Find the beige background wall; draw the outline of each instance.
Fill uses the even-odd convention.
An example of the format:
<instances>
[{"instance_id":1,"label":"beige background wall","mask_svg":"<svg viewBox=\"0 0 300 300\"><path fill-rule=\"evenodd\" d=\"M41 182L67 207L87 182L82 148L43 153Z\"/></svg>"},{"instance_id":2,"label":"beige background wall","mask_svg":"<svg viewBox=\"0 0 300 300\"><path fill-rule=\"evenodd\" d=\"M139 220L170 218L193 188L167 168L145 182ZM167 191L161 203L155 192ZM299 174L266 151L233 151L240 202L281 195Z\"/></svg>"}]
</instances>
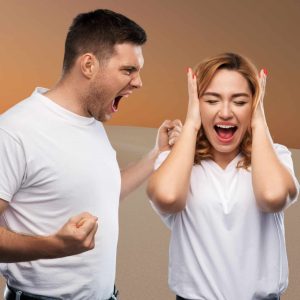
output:
<instances>
[{"instance_id":1,"label":"beige background wall","mask_svg":"<svg viewBox=\"0 0 300 300\"><path fill-rule=\"evenodd\" d=\"M114 125L126 125L142 127L157 127L166 118L184 118L186 107L186 94L185 71L187 66L192 66L205 57L225 51L234 51L245 55L252 59L259 68L266 67L269 71L265 103L269 126L275 140L292 148L300 149L300 103L299 98L300 54L299 24L300 20L300 1L292 0L225 0L187 0L153 0L149 1L129 0L90 0L84 1L72 0L0 0L0 113L30 94L35 86L52 87L60 75L65 35L72 19L78 13L98 8L109 8L127 15L143 26L148 33L149 40L144 49L145 65L142 75L144 85L143 89L120 104L120 110L109 124ZM120 210L120 233L118 271L117 281L122 291L122 299L168 300L173 298L167 287L167 264L168 232L150 208L142 187L122 204ZM110 127L109 131L113 142L119 151L119 159L122 165L137 158L148 150L154 140L154 130L149 128ZM287 242L290 262L290 286L284 300L298 300L300 293L300 238L298 233L300 208L298 203L286 213ZM300 179L300 150L294 151L294 162Z\"/></svg>"},{"instance_id":2,"label":"beige background wall","mask_svg":"<svg viewBox=\"0 0 300 300\"><path fill-rule=\"evenodd\" d=\"M167 282L168 252L169 232L165 227L149 205L143 186L134 193L120 205L120 234L118 252L117 283L121 291L122 300L174 300L174 296L168 289ZM131 162L136 160L149 150L150 150L154 143L156 133L155 129L147 128L108 126L107 128L111 141L117 152L120 165L124 166ZM286 211L286 235L290 269L290 283L286 294L282 300L298 300L300 293L300 236L298 228L300 228L300 205L297 203ZM300 150L292 150L294 163L298 180L300 179ZM0 286L4 284L0 278Z\"/></svg>"},{"instance_id":3,"label":"beige background wall","mask_svg":"<svg viewBox=\"0 0 300 300\"><path fill-rule=\"evenodd\" d=\"M28 96L36 86L52 87L60 75L65 37L68 27L76 14L98 8L109 8L127 15L138 22L146 29L149 39L144 49L145 65L142 71L143 88L127 99L121 102L118 114L115 115L110 124L116 125L139 126L156 128L166 118L184 118L186 110L186 66L193 66L203 58L226 51L234 51L245 55L252 59L258 68L266 67L269 72L265 103L269 124L275 140L294 148L300 148L299 88L300 68L300 41L299 37L300 19L300 1L294 0L184 0L74 0L0 0L0 113L13 104Z\"/></svg>"}]
</instances>

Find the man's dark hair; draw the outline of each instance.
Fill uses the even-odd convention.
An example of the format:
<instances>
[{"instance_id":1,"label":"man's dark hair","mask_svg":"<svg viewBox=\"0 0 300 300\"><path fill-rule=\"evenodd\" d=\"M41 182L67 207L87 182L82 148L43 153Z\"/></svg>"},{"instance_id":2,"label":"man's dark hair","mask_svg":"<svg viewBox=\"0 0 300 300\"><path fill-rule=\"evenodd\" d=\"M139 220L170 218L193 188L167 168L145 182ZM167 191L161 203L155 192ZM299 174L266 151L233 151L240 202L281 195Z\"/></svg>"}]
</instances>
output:
<instances>
[{"instance_id":1,"label":"man's dark hair","mask_svg":"<svg viewBox=\"0 0 300 300\"><path fill-rule=\"evenodd\" d=\"M138 24L121 14L105 9L99 9L97 10L80 14L73 20L68 32L65 43L65 51L63 63L63 69L64 73L68 72L72 67L77 57L85 53L92 53L100 60L110 57L113 53L113 49L116 44L121 44L126 42L141 45L145 43L147 39L146 33Z\"/></svg>"}]
</instances>

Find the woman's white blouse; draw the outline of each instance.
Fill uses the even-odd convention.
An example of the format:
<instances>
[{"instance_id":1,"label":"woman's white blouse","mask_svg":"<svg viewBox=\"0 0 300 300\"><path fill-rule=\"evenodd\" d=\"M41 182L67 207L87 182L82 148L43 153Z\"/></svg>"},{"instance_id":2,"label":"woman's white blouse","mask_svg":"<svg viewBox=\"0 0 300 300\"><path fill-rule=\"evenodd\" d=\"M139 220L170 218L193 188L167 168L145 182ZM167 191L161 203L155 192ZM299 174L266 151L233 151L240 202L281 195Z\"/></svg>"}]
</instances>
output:
<instances>
[{"instance_id":1,"label":"woman's white blouse","mask_svg":"<svg viewBox=\"0 0 300 300\"><path fill-rule=\"evenodd\" d=\"M241 158L239 154L224 170L211 160L205 160L199 165L194 166L192 170L186 208L178 214L166 214L159 211L152 203L153 207L171 231L171 236L169 254L169 286L173 292L185 298L191 299L222 300L239 300L264 299L271 295L279 295L286 289L288 282L288 268L284 232L284 213L264 213L257 206L252 186L251 171L235 167ZM288 149L281 145L275 144L274 147L281 161L290 171L294 178L299 194L299 184L294 174L291 155ZM169 152L162 152L156 162L156 169L165 160ZM297 199L298 195L293 199L289 199L289 205Z\"/></svg>"}]
</instances>

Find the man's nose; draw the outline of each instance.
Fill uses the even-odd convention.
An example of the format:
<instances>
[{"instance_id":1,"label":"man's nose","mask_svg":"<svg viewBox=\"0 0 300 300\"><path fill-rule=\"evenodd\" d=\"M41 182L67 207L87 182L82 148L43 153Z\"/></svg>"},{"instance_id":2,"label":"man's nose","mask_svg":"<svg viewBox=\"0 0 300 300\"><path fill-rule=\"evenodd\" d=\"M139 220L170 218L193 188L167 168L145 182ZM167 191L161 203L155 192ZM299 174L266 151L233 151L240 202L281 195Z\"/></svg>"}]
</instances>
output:
<instances>
[{"instance_id":1,"label":"man's nose","mask_svg":"<svg viewBox=\"0 0 300 300\"><path fill-rule=\"evenodd\" d=\"M141 88L142 86L142 82L140 74L138 73L131 81L131 86L133 86L135 88Z\"/></svg>"}]
</instances>

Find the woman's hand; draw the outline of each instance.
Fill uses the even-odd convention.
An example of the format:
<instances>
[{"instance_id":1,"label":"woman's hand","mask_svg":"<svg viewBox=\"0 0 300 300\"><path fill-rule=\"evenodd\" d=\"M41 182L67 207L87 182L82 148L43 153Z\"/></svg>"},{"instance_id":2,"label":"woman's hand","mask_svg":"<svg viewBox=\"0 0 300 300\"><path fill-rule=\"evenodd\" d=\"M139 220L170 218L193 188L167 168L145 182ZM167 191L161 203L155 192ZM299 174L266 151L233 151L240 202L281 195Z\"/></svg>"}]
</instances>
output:
<instances>
[{"instance_id":1,"label":"woman's hand","mask_svg":"<svg viewBox=\"0 0 300 300\"><path fill-rule=\"evenodd\" d=\"M189 124L193 126L197 131L199 130L201 126L200 107L199 99L198 95L197 84L196 76L193 73L191 68L188 68L187 76L188 78L188 93L189 99L187 113L186 117L185 124Z\"/></svg>"},{"instance_id":2,"label":"woman's hand","mask_svg":"<svg viewBox=\"0 0 300 300\"><path fill-rule=\"evenodd\" d=\"M260 92L259 99L256 107L252 117L251 125L252 129L258 125L262 124L265 125L266 125L266 120L264 111L264 107L263 102L265 93L266 85L267 73L266 69L262 69L259 74Z\"/></svg>"}]
</instances>

